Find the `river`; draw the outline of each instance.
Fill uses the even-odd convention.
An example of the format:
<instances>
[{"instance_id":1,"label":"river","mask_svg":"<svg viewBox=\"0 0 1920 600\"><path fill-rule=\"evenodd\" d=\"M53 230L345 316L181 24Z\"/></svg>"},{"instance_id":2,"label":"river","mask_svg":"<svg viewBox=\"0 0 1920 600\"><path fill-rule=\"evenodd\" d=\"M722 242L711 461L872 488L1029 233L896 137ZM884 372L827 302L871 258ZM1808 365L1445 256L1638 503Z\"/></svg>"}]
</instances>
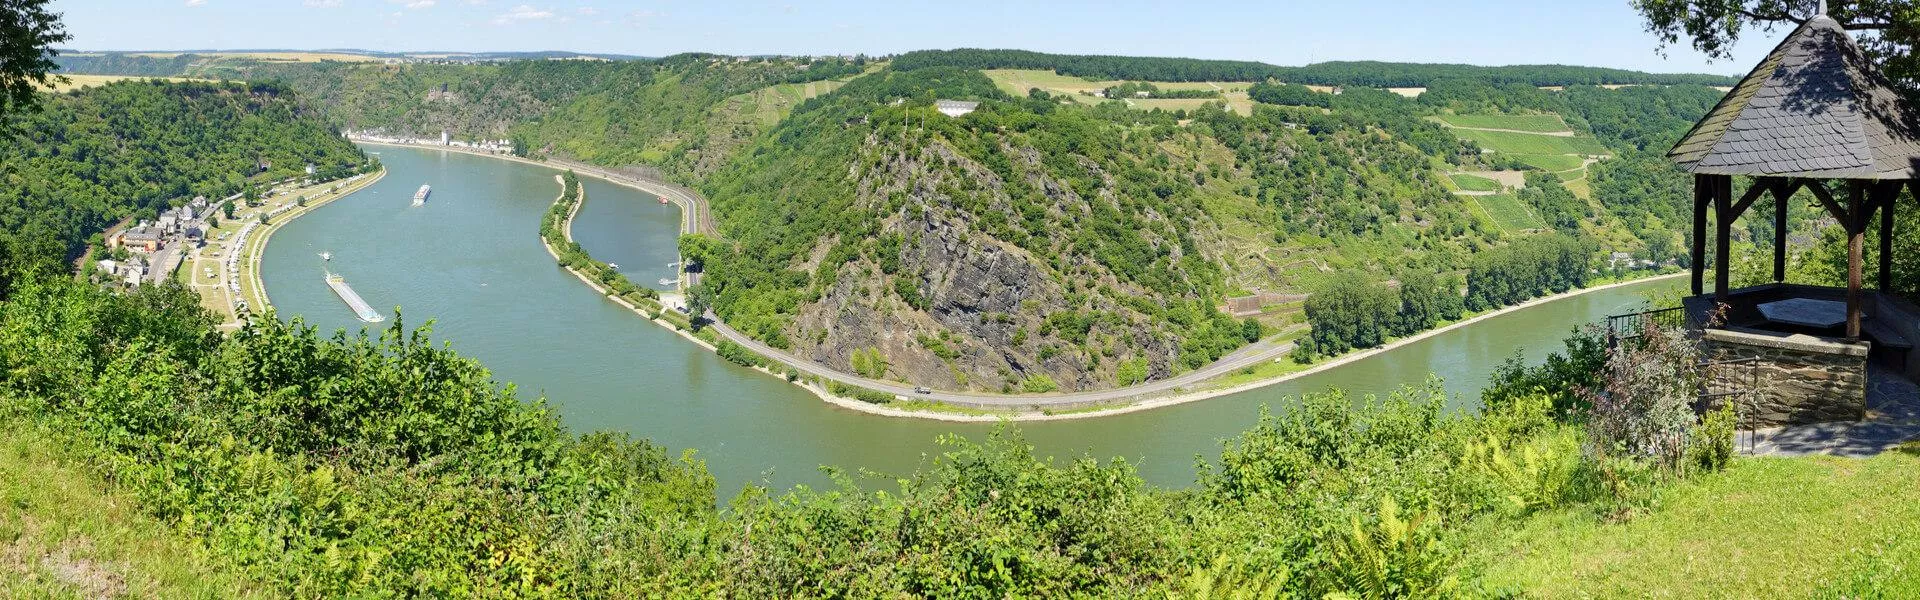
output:
<instances>
[{"instance_id":1,"label":"river","mask_svg":"<svg viewBox=\"0 0 1920 600\"><path fill-rule=\"evenodd\" d=\"M471 155L415 148L365 146L380 155L390 173L368 189L313 210L277 231L263 258L265 287L282 318L300 317L326 331L363 326L323 282L322 250L334 253L331 265L375 308L400 307L408 327L434 321L433 336L486 363L499 381L515 383L523 399L546 395L568 426L578 430L615 430L654 440L674 450L693 447L719 481L722 500L750 482L782 487L826 483L820 465L901 475L938 450L935 437L950 432L981 438L995 426L881 417L830 406L804 390L729 363L607 301L555 265L537 238L539 222L558 191L552 169ZM1217 455L1220 441L1252 426L1262 405L1277 405L1287 397L1337 386L1356 393L1382 393L1422 382L1431 372L1443 376L1455 406L1470 405L1494 367L1517 351L1528 361L1540 361L1574 327L1642 305L1642 291L1681 284L1669 280L1598 291L1490 319L1332 370L1249 392L1148 411L1089 419L1022 423L1019 429L1041 454L1066 459L1088 453L1102 459L1125 456L1155 485L1178 486L1191 482L1195 455ZM583 177L588 195L572 233L598 259L616 264L638 285L671 275L679 210L637 190ZM434 186L426 206L408 206L420 184Z\"/></svg>"}]
</instances>

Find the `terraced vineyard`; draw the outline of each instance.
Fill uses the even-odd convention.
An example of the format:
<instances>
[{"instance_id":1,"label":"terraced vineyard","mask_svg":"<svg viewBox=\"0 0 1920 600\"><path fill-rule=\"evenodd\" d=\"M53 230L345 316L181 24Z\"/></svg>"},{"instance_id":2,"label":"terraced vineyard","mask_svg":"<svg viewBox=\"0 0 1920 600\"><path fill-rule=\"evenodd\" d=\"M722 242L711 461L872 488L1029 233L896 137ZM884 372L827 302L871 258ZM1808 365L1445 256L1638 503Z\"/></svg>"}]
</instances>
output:
<instances>
[{"instance_id":1,"label":"terraced vineyard","mask_svg":"<svg viewBox=\"0 0 1920 600\"><path fill-rule=\"evenodd\" d=\"M1535 213L1513 194L1495 194L1482 196L1473 196L1472 199L1479 204L1489 217L1493 221L1503 229L1509 231L1544 229L1547 225Z\"/></svg>"},{"instance_id":2,"label":"terraced vineyard","mask_svg":"<svg viewBox=\"0 0 1920 600\"><path fill-rule=\"evenodd\" d=\"M1451 127L1481 129L1504 129L1529 132L1572 134L1571 130L1559 115L1547 114L1543 115L1442 115L1436 118Z\"/></svg>"},{"instance_id":3,"label":"terraced vineyard","mask_svg":"<svg viewBox=\"0 0 1920 600\"><path fill-rule=\"evenodd\" d=\"M1604 155L1610 152L1594 138L1480 129L1468 129L1455 127L1453 131L1460 138L1474 142L1483 148L1497 153L1519 155Z\"/></svg>"},{"instance_id":4,"label":"terraced vineyard","mask_svg":"<svg viewBox=\"0 0 1920 600\"><path fill-rule=\"evenodd\" d=\"M1475 114L1445 114L1429 118L1446 126L1459 138L1473 142L1485 151L1499 157L1510 158L1530 168L1557 174L1569 190L1582 199L1592 199L1592 192L1585 167L1595 158L1613 154L1599 140L1571 129L1559 114L1505 114L1497 115ZM1489 215L1504 229L1525 229L1543 226L1537 216L1505 210L1501 199L1478 198ZM1462 180L1459 173L1453 178L1460 190L1468 192L1486 191L1473 182ZM1524 205L1516 200L1512 204L1524 210Z\"/></svg>"},{"instance_id":5,"label":"terraced vineyard","mask_svg":"<svg viewBox=\"0 0 1920 600\"><path fill-rule=\"evenodd\" d=\"M1495 192L1501 189L1500 183L1492 179L1468 174L1452 174L1451 177L1458 188L1463 191L1478 192Z\"/></svg>"}]
</instances>

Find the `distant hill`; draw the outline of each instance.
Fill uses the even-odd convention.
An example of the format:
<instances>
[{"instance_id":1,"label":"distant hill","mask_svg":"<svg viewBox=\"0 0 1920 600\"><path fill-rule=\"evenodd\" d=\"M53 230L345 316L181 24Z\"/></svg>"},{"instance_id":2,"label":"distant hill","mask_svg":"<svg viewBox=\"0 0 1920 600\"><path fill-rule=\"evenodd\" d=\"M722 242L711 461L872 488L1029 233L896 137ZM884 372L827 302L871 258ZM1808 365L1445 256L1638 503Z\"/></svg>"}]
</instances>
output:
<instances>
[{"instance_id":1,"label":"distant hill","mask_svg":"<svg viewBox=\"0 0 1920 600\"><path fill-rule=\"evenodd\" d=\"M1163 81L1260 81L1272 78L1292 83L1341 86L1396 87L1425 87L1439 80L1460 78L1484 80L1495 83L1522 83L1541 86L1626 84L1689 85L1731 86L1737 78L1705 74L1661 74L1606 68L1557 65L1521 65L1490 67L1459 64L1433 64L1362 61L1316 63L1302 67L1287 67L1256 62L1181 58L1050 54L1020 50L992 49L957 49L907 52L893 60L896 68L904 70L941 66L975 69L1051 69L1066 75L1104 79Z\"/></svg>"},{"instance_id":2,"label":"distant hill","mask_svg":"<svg viewBox=\"0 0 1920 600\"><path fill-rule=\"evenodd\" d=\"M525 60L564 60L649 61L657 58L615 54L593 54L564 51L495 52L412 52L400 53L345 49L303 50L273 49L242 49L238 50L202 50L141 52L62 50L55 60L61 72L69 74L157 76L199 76L218 75L255 64L334 61L339 62L362 62L395 60L445 62L483 62Z\"/></svg>"}]
</instances>

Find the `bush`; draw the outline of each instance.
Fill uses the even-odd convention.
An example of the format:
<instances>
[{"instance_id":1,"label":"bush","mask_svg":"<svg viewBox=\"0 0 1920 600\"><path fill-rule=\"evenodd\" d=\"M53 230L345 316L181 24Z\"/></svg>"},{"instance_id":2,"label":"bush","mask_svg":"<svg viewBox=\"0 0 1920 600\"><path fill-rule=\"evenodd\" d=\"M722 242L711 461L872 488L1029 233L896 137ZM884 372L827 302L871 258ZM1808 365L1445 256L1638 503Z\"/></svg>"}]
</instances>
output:
<instances>
[{"instance_id":1,"label":"bush","mask_svg":"<svg viewBox=\"0 0 1920 600\"><path fill-rule=\"evenodd\" d=\"M1021 385L1022 391L1028 393L1045 393L1059 390L1058 384L1048 375L1041 373L1036 373L1028 376L1022 380Z\"/></svg>"},{"instance_id":2,"label":"bush","mask_svg":"<svg viewBox=\"0 0 1920 600\"><path fill-rule=\"evenodd\" d=\"M1695 417L1691 405L1703 382L1698 345L1681 330L1662 330L1649 323L1644 334L1636 342L1618 344L1610 351L1602 375L1605 382L1604 390L1587 393L1592 406L1588 414L1589 451L1596 456L1619 456L1651 460L1665 469L1679 467Z\"/></svg>"},{"instance_id":3,"label":"bush","mask_svg":"<svg viewBox=\"0 0 1920 600\"><path fill-rule=\"evenodd\" d=\"M1721 408L1707 412L1691 437L1689 451L1693 466L1707 472L1715 472L1725 469L1735 455L1737 438L1738 417L1733 405L1729 403Z\"/></svg>"}]
</instances>

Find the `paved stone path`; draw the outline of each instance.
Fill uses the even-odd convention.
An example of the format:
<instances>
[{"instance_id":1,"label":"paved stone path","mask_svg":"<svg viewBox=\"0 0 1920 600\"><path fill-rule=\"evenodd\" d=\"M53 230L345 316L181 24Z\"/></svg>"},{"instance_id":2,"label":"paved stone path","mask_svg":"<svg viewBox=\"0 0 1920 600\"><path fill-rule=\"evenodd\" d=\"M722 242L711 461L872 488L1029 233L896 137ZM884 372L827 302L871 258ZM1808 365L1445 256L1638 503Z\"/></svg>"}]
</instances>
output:
<instances>
[{"instance_id":1,"label":"paved stone path","mask_svg":"<svg viewBox=\"0 0 1920 600\"><path fill-rule=\"evenodd\" d=\"M1780 456L1830 455L1852 457L1873 456L1911 440L1920 439L1920 386L1876 364L1870 364L1867 419L1856 422L1836 422L1782 427L1740 433L1740 448L1752 447L1755 455Z\"/></svg>"}]
</instances>

